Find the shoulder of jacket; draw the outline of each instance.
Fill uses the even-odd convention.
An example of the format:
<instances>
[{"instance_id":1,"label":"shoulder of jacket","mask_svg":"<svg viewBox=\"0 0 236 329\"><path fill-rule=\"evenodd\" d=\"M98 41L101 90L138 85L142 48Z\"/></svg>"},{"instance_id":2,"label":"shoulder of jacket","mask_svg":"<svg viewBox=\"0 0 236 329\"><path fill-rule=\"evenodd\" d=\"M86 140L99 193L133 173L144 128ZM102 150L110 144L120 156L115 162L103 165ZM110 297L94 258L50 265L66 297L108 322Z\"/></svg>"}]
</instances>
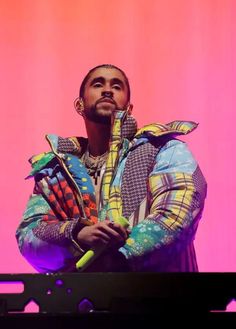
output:
<instances>
[{"instance_id":1,"label":"shoulder of jacket","mask_svg":"<svg viewBox=\"0 0 236 329\"><path fill-rule=\"evenodd\" d=\"M48 134L45 136L52 150L55 154L62 153L70 153L80 155L84 148L87 144L87 138L81 137L72 136L70 137L63 137L53 134Z\"/></svg>"},{"instance_id":2,"label":"shoulder of jacket","mask_svg":"<svg viewBox=\"0 0 236 329\"><path fill-rule=\"evenodd\" d=\"M34 175L49 164L56 156L52 151L48 151L50 152L45 152L35 155L32 156L29 160L30 163L32 167L32 169L30 173L26 178L27 179L34 176Z\"/></svg>"},{"instance_id":3,"label":"shoulder of jacket","mask_svg":"<svg viewBox=\"0 0 236 329\"><path fill-rule=\"evenodd\" d=\"M79 155L87 145L87 139L82 137L77 137L75 136L64 138L54 134L47 134L45 137L49 144L51 149L50 151L44 152L34 155L28 160L32 167L30 174L25 179L32 177L38 172L45 167L55 158L62 153L70 153Z\"/></svg>"},{"instance_id":4,"label":"shoulder of jacket","mask_svg":"<svg viewBox=\"0 0 236 329\"><path fill-rule=\"evenodd\" d=\"M174 137L178 135L185 135L191 132L195 129L196 129L198 125L199 124L192 121L180 121L176 120L166 124L157 123L153 123L145 126L139 129L138 130L135 136L135 138L146 137L158 137L163 136L170 135Z\"/></svg>"}]
</instances>

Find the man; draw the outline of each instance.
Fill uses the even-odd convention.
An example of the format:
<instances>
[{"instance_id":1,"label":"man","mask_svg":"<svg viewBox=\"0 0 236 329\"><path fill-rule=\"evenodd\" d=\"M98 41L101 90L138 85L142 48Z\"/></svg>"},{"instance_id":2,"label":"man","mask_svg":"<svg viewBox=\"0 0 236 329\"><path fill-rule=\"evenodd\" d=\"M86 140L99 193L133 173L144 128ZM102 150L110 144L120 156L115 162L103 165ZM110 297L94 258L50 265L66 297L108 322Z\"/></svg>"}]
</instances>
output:
<instances>
[{"instance_id":1,"label":"man","mask_svg":"<svg viewBox=\"0 0 236 329\"><path fill-rule=\"evenodd\" d=\"M176 135L187 134L196 128L197 124L190 122L175 121L168 124L154 124L138 129L136 122L131 114L133 106L130 102L130 89L129 82L124 72L115 66L105 64L91 69L81 84L80 95L75 101L75 108L84 120L88 138L78 137L63 138L53 135L46 136L52 150L30 158L33 168L29 177L34 177L35 187L16 233L19 249L23 255L39 272L76 271L76 265L92 250L93 256L86 266L86 260L82 268L86 271L122 271L193 272L198 271L197 263L193 244L199 220L202 214L206 193L206 182L196 161L185 143L177 139ZM121 223L126 220L130 223L128 228Z\"/></svg>"}]
</instances>

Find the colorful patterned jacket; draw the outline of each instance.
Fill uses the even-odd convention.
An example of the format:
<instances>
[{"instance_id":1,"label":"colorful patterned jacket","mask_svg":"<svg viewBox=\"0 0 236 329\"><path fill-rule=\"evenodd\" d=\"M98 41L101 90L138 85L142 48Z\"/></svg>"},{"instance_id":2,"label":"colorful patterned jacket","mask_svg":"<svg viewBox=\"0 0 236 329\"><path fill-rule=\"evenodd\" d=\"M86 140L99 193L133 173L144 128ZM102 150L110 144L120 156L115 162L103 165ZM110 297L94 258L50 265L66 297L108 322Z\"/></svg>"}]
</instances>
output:
<instances>
[{"instance_id":1,"label":"colorful patterned jacket","mask_svg":"<svg viewBox=\"0 0 236 329\"><path fill-rule=\"evenodd\" d=\"M161 124L153 124L145 126L130 137L126 138L123 132L130 132L129 125L133 125L134 121L129 118L122 127L122 114L118 114L115 120L109 154L103 174L103 181L101 189L101 207L97 209L93 185L90 177L80 159L86 147L87 139L80 137L61 138L55 135L46 135L52 151L33 156L30 160L33 168L29 177L34 177L35 183L34 191L30 197L25 211L16 232L16 236L21 253L36 270L40 272L75 271L75 263L85 252L77 242L75 238L78 231L86 225L91 225L107 217L112 220L117 216L124 216L129 220L131 231L125 245L118 250L126 259L130 271L182 271L198 271L197 263L193 244L199 220L201 217L206 196L206 182L197 163L185 142L178 140L176 136L189 133L198 126L192 122L175 121L165 125Z\"/></svg>"}]
</instances>

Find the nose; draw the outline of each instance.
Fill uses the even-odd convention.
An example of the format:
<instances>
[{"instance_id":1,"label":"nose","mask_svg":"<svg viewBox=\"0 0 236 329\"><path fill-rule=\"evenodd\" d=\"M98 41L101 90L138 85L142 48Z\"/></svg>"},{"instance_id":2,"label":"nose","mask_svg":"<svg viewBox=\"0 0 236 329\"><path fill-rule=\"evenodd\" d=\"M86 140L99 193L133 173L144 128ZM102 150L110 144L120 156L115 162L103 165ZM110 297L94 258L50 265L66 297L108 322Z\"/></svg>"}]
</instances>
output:
<instances>
[{"instance_id":1,"label":"nose","mask_svg":"<svg viewBox=\"0 0 236 329\"><path fill-rule=\"evenodd\" d=\"M113 96L113 92L111 91L104 91L100 94L104 97L112 98Z\"/></svg>"}]
</instances>

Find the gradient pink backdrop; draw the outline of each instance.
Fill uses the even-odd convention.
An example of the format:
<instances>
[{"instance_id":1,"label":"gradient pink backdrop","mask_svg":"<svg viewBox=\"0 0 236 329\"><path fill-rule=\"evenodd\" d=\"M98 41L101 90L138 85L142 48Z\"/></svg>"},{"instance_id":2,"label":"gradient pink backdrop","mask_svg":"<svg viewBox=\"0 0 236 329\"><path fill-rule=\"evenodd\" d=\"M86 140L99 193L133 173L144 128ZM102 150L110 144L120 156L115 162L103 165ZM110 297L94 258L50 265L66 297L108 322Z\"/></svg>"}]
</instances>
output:
<instances>
[{"instance_id":1,"label":"gradient pink backdrop","mask_svg":"<svg viewBox=\"0 0 236 329\"><path fill-rule=\"evenodd\" d=\"M208 194L204 214L198 230L195 243L200 271L219 272L236 271L236 222L234 212L236 202L235 195L235 152L236 58L236 0L122 0L118 1L102 0L0 0L0 34L1 152L1 174L0 267L0 273L36 272L19 253L15 238L15 231L33 187L33 181L23 181L30 169L28 159L32 155L49 149L44 137L45 133L54 133L65 137L71 135L80 135L85 133L82 120L73 109L73 102L77 95L81 80L90 68L102 63L112 63L124 69L130 79L134 112L140 126L153 122L167 122L177 119L192 120L200 123L198 129L188 136L184 137L198 160L208 182Z\"/></svg>"}]
</instances>

